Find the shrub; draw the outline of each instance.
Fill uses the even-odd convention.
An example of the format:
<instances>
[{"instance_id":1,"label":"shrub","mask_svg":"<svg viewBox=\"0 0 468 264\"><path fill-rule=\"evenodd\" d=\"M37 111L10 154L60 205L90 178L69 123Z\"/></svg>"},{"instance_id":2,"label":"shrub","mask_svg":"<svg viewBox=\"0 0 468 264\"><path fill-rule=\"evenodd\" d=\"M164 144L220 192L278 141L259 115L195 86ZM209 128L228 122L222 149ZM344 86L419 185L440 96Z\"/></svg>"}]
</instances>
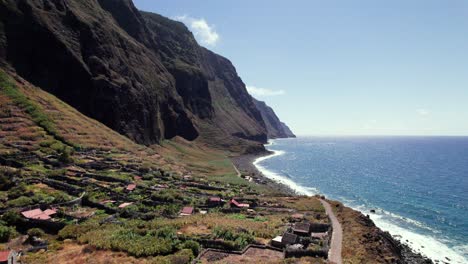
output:
<instances>
[{"instance_id":1,"label":"shrub","mask_svg":"<svg viewBox=\"0 0 468 264\"><path fill-rule=\"evenodd\" d=\"M11 210L9 210L3 214L1 219L8 225L14 226L19 224L22 223L23 218L21 216L18 212Z\"/></svg>"},{"instance_id":2,"label":"shrub","mask_svg":"<svg viewBox=\"0 0 468 264\"><path fill-rule=\"evenodd\" d=\"M79 236L84 234L97 227L98 226L83 224L81 225L68 225L61 229L58 234L58 238L62 240L67 239L77 239Z\"/></svg>"},{"instance_id":3,"label":"shrub","mask_svg":"<svg viewBox=\"0 0 468 264\"><path fill-rule=\"evenodd\" d=\"M9 239L13 237L16 233L16 230L12 227L1 225L0 226L0 243L4 243L9 241Z\"/></svg>"},{"instance_id":4,"label":"shrub","mask_svg":"<svg viewBox=\"0 0 468 264\"><path fill-rule=\"evenodd\" d=\"M30 237L43 237L45 234L43 230L39 228L32 228L28 230L27 233Z\"/></svg>"},{"instance_id":5,"label":"shrub","mask_svg":"<svg viewBox=\"0 0 468 264\"><path fill-rule=\"evenodd\" d=\"M200 252L200 244L195 241L190 240L186 241L179 246L180 249L190 249L192 252L194 256L198 256L198 255Z\"/></svg>"},{"instance_id":6,"label":"shrub","mask_svg":"<svg viewBox=\"0 0 468 264\"><path fill-rule=\"evenodd\" d=\"M19 197L23 195L27 192L26 185L23 183L20 184L12 188L8 191L8 199L14 199Z\"/></svg>"},{"instance_id":7,"label":"shrub","mask_svg":"<svg viewBox=\"0 0 468 264\"><path fill-rule=\"evenodd\" d=\"M33 203L33 200L31 198L23 196L20 197L16 199L12 200L11 200L7 202L8 206L13 207L21 207L29 205Z\"/></svg>"},{"instance_id":8,"label":"shrub","mask_svg":"<svg viewBox=\"0 0 468 264\"><path fill-rule=\"evenodd\" d=\"M64 146L58 151L59 155L59 161L63 163L71 163L73 162L73 158L70 156L72 156L74 151L72 148L65 146Z\"/></svg>"}]
</instances>

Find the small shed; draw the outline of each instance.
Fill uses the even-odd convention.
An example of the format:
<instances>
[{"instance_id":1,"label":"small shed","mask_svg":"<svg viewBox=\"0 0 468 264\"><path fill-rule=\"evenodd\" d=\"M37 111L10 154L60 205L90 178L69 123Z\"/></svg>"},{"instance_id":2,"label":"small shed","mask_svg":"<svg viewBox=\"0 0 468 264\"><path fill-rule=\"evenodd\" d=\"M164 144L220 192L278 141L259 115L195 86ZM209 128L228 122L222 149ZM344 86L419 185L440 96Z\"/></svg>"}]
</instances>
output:
<instances>
[{"instance_id":1,"label":"small shed","mask_svg":"<svg viewBox=\"0 0 468 264\"><path fill-rule=\"evenodd\" d=\"M193 214L194 208L192 207L185 207L181 210L180 215L181 216L188 216Z\"/></svg>"},{"instance_id":2,"label":"small shed","mask_svg":"<svg viewBox=\"0 0 468 264\"><path fill-rule=\"evenodd\" d=\"M120 208L124 208L133 204L133 202L126 202L121 204L117 207Z\"/></svg>"},{"instance_id":3,"label":"small shed","mask_svg":"<svg viewBox=\"0 0 468 264\"><path fill-rule=\"evenodd\" d=\"M6 250L4 251L0 251L0 264L16 264L17 262L17 255L18 255L15 251L11 250Z\"/></svg>"},{"instance_id":4,"label":"small shed","mask_svg":"<svg viewBox=\"0 0 468 264\"><path fill-rule=\"evenodd\" d=\"M210 206L217 206L221 205L222 201L220 197L218 197L212 196L214 197L209 197L207 203Z\"/></svg>"},{"instance_id":5,"label":"small shed","mask_svg":"<svg viewBox=\"0 0 468 264\"><path fill-rule=\"evenodd\" d=\"M293 228L293 233L299 235L304 236L308 236L310 233L311 227L310 223L307 223L303 222L301 223L296 223Z\"/></svg>"},{"instance_id":6,"label":"small shed","mask_svg":"<svg viewBox=\"0 0 468 264\"><path fill-rule=\"evenodd\" d=\"M299 239L300 238L296 235L291 233L284 233L282 237L282 241L281 241L283 245L290 245L298 243Z\"/></svg>"},{"instance_id":7,"label":"small shed","mask_svg":"<svg viewBox=\"0 0 468 264\"><path fill-rule=\"evenodd\" d=\"M292 215L291 214L291 218L295 221L302 221L304 218L304 214L296 213Z\"/></svg>"},{"instance_id":8,"label":"small shed","mask_svg":"<svg viewBox=\"0 0 468 264\"><path fill-rule=\"evenodd\" d=\"M131 191L135 190L136 186L136 184L134 183L130 184L126 187L126 190L131 192Z\"/></svg>"},{"instance_id":9,"label":"small shed","mask_svg":"<svg viewBox=\"0 0 468 264\"><path fill-rule=\"evenodd\" d=\"M237 202L235 199L231 199L230 202L230 204L236 207L241 208L249 208L249 204L241 203Z\"/></svg>"},{"instance_id":10,"label":"small shed","mask_svg":"<svg viewBox=\"0 0 468 264\"><path fill-rule=\"evenodd\" d=\"M283 247L284 245L282 243L282 236L277 236L271 240L271 245L275 247Z\"/></svg>"}]
</instances>

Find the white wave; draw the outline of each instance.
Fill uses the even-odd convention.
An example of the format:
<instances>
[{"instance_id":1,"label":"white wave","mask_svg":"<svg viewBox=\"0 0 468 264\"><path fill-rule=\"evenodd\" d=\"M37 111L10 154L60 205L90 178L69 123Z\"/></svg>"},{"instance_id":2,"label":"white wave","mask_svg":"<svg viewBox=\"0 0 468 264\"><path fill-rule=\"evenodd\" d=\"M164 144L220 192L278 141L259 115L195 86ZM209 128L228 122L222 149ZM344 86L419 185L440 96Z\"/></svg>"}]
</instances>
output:
<instances>
[{"instance_id":1,"label":"white wave","mask_svg":"<svg viewBox=\"0 0 468 264\"><path fill-rule=\"evenodd\" d=\"M303 195L307 195L311 196L316 194L316 192L312 191L317 189L314 188L307 188L300 185L299 185L290 179L286 177L274 172L267 169L263 166L260 163L265 160L274 157L285 154L285 152L283 151L273 151L273 154L266 156L257 158L253 163L260 172L266 177L277 182L285 185L289 187L295 191L299 194Z\"/></svg>"},{"instance_id":2,"label":"white wave","mask_svg":"<svg viewBox=\"0 0 468 264\"><path fill-rule=\"evenodd\" d=\"M442 261L447 263L460 264L468 263L468 260L461 254L448 246L442 241L430 236L417 233L403 227L401 227L390 222L384 215L372 214L370 216L377 226L383 230L388 232L417 252L428 257L434 261Z\"/></svg>"},{"instance_id":3,"label":"white wave","mask_svg":"<svg viewBox=\"0 0 468 264\"><path fill-rule=\"evenodd\" d=\"M436 233L439 232L418 221L389 212L382 209L378 209L376 214L371 214L370 216L377 226L383 230L388 232L403 243L407 245L415 251L420 253L431 259L442 263L459 264L463 264L468 263L468 260L464 257L468 250L468 245L458 246L452 249L442 241L428 235L423 235L393 223L392 218L420 228L432 231ZM274 154L267 156L261 157L255 160L253 164L267 177L273 180L288 186L300 194L309 195L319 194L318 189L311 187L306 187L299 185L290 179L267 169L260 164L264 160L285 154L285 151L275 150L271 150ZM352 206L356 202L353 200L340 199L347 205L365 214L369 213L369 209L363 205L359 206ZM272 139L266 146L271 146L275 144Z\"/></svg>"}]
</instances>

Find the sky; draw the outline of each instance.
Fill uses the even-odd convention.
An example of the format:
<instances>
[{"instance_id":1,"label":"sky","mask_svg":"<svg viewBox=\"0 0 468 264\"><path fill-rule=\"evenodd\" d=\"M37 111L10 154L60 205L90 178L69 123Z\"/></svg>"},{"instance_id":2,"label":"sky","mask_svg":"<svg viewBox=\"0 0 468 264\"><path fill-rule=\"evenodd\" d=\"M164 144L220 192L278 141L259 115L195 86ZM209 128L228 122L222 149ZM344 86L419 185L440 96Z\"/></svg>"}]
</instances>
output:
<instances>
[{"instance_id":1,"label":"sky","mask_svg":"<svg viewBox=\"0 0 468 264\"><path fill-rule=\"evenodd\" d=\"M267 102L284 122L298 135L468 135L468 1L464 0L388 0L329 0L325 1L307 0L274 1L270 0L241 0L231 1L209 0L198 1L188 0L133 0L139 10L154 12L184 22L193 33L200 44L231 60L252 95L256 98Z\"/></svg>"}]
</instances>

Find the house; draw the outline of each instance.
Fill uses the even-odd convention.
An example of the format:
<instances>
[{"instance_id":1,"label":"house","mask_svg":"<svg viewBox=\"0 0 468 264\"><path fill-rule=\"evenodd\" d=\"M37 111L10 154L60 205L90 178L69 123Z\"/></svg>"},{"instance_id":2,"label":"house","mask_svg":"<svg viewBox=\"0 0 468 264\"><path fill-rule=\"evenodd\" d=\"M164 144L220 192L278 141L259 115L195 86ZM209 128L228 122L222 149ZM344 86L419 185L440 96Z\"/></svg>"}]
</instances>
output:
<instances>
[{"instance_id":1,"label":"house","mask_svg":"<svg viewBox=\"0 0 468 264\"><path fill-rule=\"evenodd\" d=\"M188 216L193 214L194 208L192 207L185 207L181 210L180 215L181 216Z\"/></svg>"},{"instance_id":2,"label":"house","mask_svg":"<svg viewBox=\"0 0 468 264\"><path fill-rule=\"evenodd\" d=\"M17 255L18 255L15 251L11 250L6 250L4 251L0 251L0 264L16 264L17 262Z\"/></svg>"},{"instance_id":3,"label":"house","mask_svg":"<svg viewBox=\"0 0 468 264\"><path fill-rule=\"evenodd\" d=\"M274 238L271 242L271 245L277 247L282 248L288 246L286 245L290 245L295 244L299 242L299 238L297 235L290 233L285 233L281 236L278 236Z\"/></svg>"},{"instance_id":4,"label":"house","mask_svg":"<svg viewBox=\"0 0 468 264\"><path fill-rule=\"evenodd\" d=\"M184 178L182 179L187 180L192 180L192 176L188 175L186 175L182 177Z\"/></svg>"},{"instance_id":5,"label":"house","mask_svg":"<svg viewBox=\"0 0 468 264\"><path fill-rule=\"evenodd\" d=\"M295 221L300 221L304 219L304 215L299 213L294 213L296 214L291 215L292 220Z\"/></svg>"},{"instance_id":6,"label":"house","mask_svg":"<svg viewBox=\"0 0 468 264\"><path fill-rule=\"evenodd\" d=\"M134 190L135 190L136 186L136 184L134 183L130 184L126 187L126 190L130 192Z\"/></svg>"},{"instance_id":7,"label":"house","mask_svg":"<svg viewBox=\"0 0 468 264\"><path fill-rule=\"evenodd\" d=\"M231 206L234 206L240 208L249 208L249 204L240 203L235 200L236 199L231 199L230 202Z\"/></svg>"},{"instance_id":8,"label":"house","mask_svg":"<svg viewBox=\"0 0 468 264\"><path fill-rule=\"evenodd\" d=\"M124 208L133 204L133 202L126 202L121 204L117 207L120 208Z\"/></svg>"},{"instance_id":9,"label":"house","mask_svg":"<svg viewBox=\"0 0 468 264\"><path fill-rule=\"evenodd\" d=\"M320 232L314 233L315 232L311 233L311 237L313 238L320 239L324 239L328 234L328 232Z\"/></svg>"},{"instance_id":10,"label":"house","mask_svg":"<svg viewBox=\"0 0 468 264\"><path fill-rule=\"evenodd\" d=\"M309 223L301 222L303 223L296 223L293 228L293 233L302 236L308 236L310 233L311 228L311 224Z\"/></svg>"},{"instance_id":11,"label":"house","mask_svg":"<svg viewBox=\"0 0 468 264\"><path fill-rule=\"evenodd\" d=\"M28 219L43 220L48 220L52 218L50 216L55 214L57 213L56 210L52 209L48 209L44 211L40 210L42 209L37 208L37 209L26 211L21 212L21 213L24 217Z\"/></svg>"},{"instance_id":12,"label":"house","mask_svg":"<svg viewBox=\"0 0 468 264\"><path fill-rule=\"evenodd\" d=\"M207 202L208 205L211 206L217 206L221 205L222 201L220 197L209 197L209 198Z\"/></svg>"},{"instance_id":13,"label":"house","mask_svg":"<svg viewBox=\"0 0 468 264\"><path fill-rule=\"evenodd\" d=\"M142 180L142 177L140 176L134 176L134 180L137 181Z\"/></svg>"},{"instance_id":14,"label":"house","mask_svg":"<svg viewBox=\"0 0 468 264\"><path fill-rule=\"evenodd\" d=\"M104 200L99 203L103 205L108 204L115 203L115 201L113 200Z\"/></svg>"},{"instance_id":15,"label":"house","mask_svg":"<svg viewBox=\"0 0 468 264\"><path fill-rule=\"evenodd\" d=\"M295 244L299 242L299 237L297 235L290 233L284 233L282 237L282 241L281 242L285 245L290 245Z\"/></svg>"}]
</instances>

